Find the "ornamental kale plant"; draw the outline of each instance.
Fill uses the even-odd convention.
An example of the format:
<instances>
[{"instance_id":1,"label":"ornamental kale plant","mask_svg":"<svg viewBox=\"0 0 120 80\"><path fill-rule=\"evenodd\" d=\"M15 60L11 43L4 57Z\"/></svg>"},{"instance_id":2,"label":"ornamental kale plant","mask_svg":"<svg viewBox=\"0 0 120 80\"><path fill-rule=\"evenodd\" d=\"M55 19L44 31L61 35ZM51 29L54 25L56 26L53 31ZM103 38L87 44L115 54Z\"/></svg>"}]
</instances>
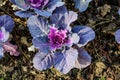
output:
<instances>
[{"instance_id":1,"label":"ornamental kale plant","mask_svg":"<svg viewBox=\"0 0 120 80\"><path fill-rule=\"evenodd\" d=\"M35 15L36 14L42 16L49 17L56 8L65 5L63 4L65 3L60 0L10 0L13 4L17 5L21 10L20 10L16 12L15 11L15 15L20 16L18 17L26 18L32 16L30 15Z\"/></svg>"},{"instance_id":2,"label":"ornamental kale plant","mask_svg":"<svg viewBox=\"0 0 120 80\"><path fill-rule=\"evenodd\" d=\"M79 9L80 13L81 12L85 11L88 7L89 3L93 0L73 0L76 4L75 3L75 8Z\"/></svg>"},{"instance_id":3,"label":"ornamental kale plant","mask_svg":"<svg viewBox=\"0 0 120 80\"><path fill-rule=\"evenodd\" d=\"M10 16L6 15L2 15L1 17L0 15L0 58L2 58L3 57L5 52L10 52L10 55L18 56L19 54L20 53L16 51L17 47L16 45L11 45L13 44L9 43L8 39L10 34L9 34L12 30L14 26L14 22L12 18Z\"/></svg>"},{"instance_id":4,"label":"ornamental kale plant","mask_svg":"<svg viewBox=\"0 0 120 80\"><path fill-rule=\"evenodd\" d=\"M77 25L72 28L71 28L70 24L76 20L78 16L75 12L58 9L57 12L50 17L50 21L49 22L45 19L44 19L39 16L33 16L29 17L27 24L29 28L29 30L33 38L33 40L32 41L34 46L39 49L39 52L34 56L33 61L33 65L36 69L40 70L44 70L49 68L53 65L56 69L65 74L69 72L72 68L79 68L79 69L87 67L91 62L91 57L88 53L88 52L83 49L82 47L86 45L87 43L95 38L95 33L90 27Z\"/></svg>"}]
</instances>

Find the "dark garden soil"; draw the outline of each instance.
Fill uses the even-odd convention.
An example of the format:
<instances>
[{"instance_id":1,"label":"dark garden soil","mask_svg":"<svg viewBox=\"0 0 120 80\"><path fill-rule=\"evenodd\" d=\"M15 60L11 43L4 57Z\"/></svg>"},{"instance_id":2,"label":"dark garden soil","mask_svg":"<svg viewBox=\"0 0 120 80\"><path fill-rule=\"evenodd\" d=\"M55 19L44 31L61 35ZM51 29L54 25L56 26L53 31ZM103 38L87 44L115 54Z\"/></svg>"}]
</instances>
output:
<instances>
[{"instance_id":1,"label":"dark garden soil","mask_svg":"<svg viewBox=\"0 0 120 80\"><path fill-rule=\"evenodd\" d=\"M53 68L43 71L37 71L32 65L32 60L37 50L33 51L28 51L28 49L32 44L31 42L32 38L30 34L26 25L26 20L28 19L23 19L18 17L14 15L14 11L12 7L12 4L8 1L10 0L0 0L1 4L2 2L2 5L0 5L0 15L6 14L11 16L14 20L15 22L15 26L13 31L10 37L10 42L14 44L18 45L20 53L22 53L17 57L11 56L7 53L5 53L5 57L3 57L0 61L0 80L120 80L120 45L116 43L114 36L114 32L118 29L120 28L120 17L118 14L118 10L120 6L120 0L93 0L89 5L88 9L84 12L81 13L76 9L74 7L75 4L70 0L64 0L66 3L67 9L75 11L79 14L78 18L79 19L70 25L86 25L91 27L95 31L96 35L95 39L87 44L84 48L87 50L92 57L92 61L91 65L81 70L77 69L72 69L69 73L65 75L61 74L56 70Z\"/></svg>"}]
</instances>

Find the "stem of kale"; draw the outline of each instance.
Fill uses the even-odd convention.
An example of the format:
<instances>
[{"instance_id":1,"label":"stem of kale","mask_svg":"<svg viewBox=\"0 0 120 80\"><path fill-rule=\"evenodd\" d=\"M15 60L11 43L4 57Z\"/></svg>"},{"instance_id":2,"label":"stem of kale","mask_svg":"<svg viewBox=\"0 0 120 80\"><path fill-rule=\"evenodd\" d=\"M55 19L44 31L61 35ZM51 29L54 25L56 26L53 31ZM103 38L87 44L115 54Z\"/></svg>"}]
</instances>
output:
<instances>
[{"instance_id":1,"label":"stem of kale","mask_svg":"<svg viewBox=\"0 0 120 80\"><path fill-rule=\"evenodd\" d=\"M107 21L103 21L96 24L92 26L92 28L96 28L94 27L101 25L112 22L114 20L105 20Z\"/></svg>"}]
</instances>

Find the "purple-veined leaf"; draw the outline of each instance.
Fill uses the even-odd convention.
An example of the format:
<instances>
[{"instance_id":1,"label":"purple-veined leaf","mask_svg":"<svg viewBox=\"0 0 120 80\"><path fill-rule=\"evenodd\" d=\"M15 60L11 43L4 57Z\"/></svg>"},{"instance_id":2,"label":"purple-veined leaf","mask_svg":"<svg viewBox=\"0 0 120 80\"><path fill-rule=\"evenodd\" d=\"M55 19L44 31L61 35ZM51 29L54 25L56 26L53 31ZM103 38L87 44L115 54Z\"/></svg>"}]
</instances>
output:
<instances>
[{"instance_id":1,"label":"purple-veined leaf","mask_svg":"<svg viewBox=\"0 0 120 80\"><path fill-rule=\"evenodd\" d=\"M115 32L114 36L115 34L115 39L119 45L120 43L120 29L119 29Z\"/></svg>"},{"instance_id":2,"label":"purple-veined leaf","mask_svg":"<svg viewBox=\"0 0 120 80\"><path fill-rule=\"evenodd\" d=\"M55 53L54 52L53 60L55 68L59 70L61 72L65 74L69 72L71 69L75 67L78 56L78 51L75 49L71 48L64 53L59 52Z\"/></svg>"},{"instance_id":3,"label":"purple-veined leaf","mask_svg":"<svg viewBox=\"0 0 120 80\"><path fill-rule=\"evenodd\" d=\"M16 50L17 48L17 46L16 45L12 45L12 44L8 42L4 42L3 44L2 42L2 46L4 50L4 51L9 52L10 52L10 55L19 56L20 53Z\"/></svg>"},{"instance_id":4,"label":"purple-veined leaf","mask_svg":"<svg viewBox=\"0 0 120 80\"><path fill-rule=\"evenodd\" d=\"M29 17L27 24L27 25L32 36L33 37L37 37L43 35L47 35L49 31L48 22L40 17L34 16L30 16L32 17Z\"/></svg>"},{"instance_id":5,"label":"purple-veined leaf","mask_svg":"<svg viewBox=\"0 0 120 80\"><path fill-rule=\"evenodd\" d=\"M78 57L78 61L76 61L76 68L80 68L78 69L84 68L90 65L91 61L91 57L88 53L88 52L81 48L78 48L78 53L79 51Z\"/></svg>"},{"instance_id":6,"label":"purple-veined leaf","mask_svg":"<svg viewBox=\"0 0 120 80\"><path fill-rule=\"evenodd\" d=\"M10 16L6 15L2 15L1 17L0 15L0 27L5 27L5 30L8 30L6 31L11 32L14 26L14 21Z\"/></svg>"},{"instance_id":7,"label":"purple-veined leaf","mask_svg":"<svg viewBox=\"0 0 120 80\"><path fill-rule=\"evenodd\" d=\"M81 12L85 11L88 7L89 3L93 0L73 0L76 4L75 3L75 8L78 8L80 12Z\"/></svg>"},{"instance_id":8,"label":"purple-veined leaf","mask_svg":"<svg viewBox=\"0 0 120 80\"><path fill-rule=\"evenodd\" d=\"M79 47L86 45L87 43L95 38L95 33L90 27L84 26L74 26L72 29L72 30L73 33L77 33L78 34L80 38L79 42L78 46L79 44Z\"/></svg>"},{"instance_id":9,"label":"purple-veined leaf","mask_svg":"<svg viewBox=\"0 0 120 80\"><path fill-rule=\"evenodd\" d=\"M48 53L50 52L48 40L48 37L46 36L38 36L40 37L33 38L32 43L33 41L33 45L41 51L41 52Z\"/></svg>"},{"instance_id":10,"label":"purple-veined leaf","mask_svg":"<svg viewBox=\"0 0 120 80\"><path fill-rule=\"evenodd\" d=\"M20 17L23 18L27 18L33 15L35 15L35 13L28 11L19 11L15 12L15 15Z\"/></svg>"},{"instance_id":11,"label":"purple-veined leaf","mask_svg":"<svg viewBox=\"0 0 120 80\"><path fill-rule=\"evenodd\" d=\"M49 54L38 51L40 52L36 53L33 59L33 65L36 69L40 70L44 70L50 68L53 64L52 56L49 52Z\"/></svg>"}]
</instances>

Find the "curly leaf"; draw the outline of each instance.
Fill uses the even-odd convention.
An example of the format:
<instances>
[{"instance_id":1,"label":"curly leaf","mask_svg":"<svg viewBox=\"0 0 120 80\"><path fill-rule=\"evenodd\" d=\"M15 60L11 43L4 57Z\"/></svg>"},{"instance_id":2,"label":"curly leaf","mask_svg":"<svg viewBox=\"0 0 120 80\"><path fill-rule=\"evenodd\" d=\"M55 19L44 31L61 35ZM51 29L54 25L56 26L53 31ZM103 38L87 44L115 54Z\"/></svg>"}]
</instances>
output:
<instances>
[{"instance_id":1,"label":"curly leaf","mask_svg":"<svg viewBox=\"0 0 120 80\"><path fill-rule=\"evenodd\" d=\"M2 46L4 50L4 51L9 52L10 52L10 55L19 56L20 53L17 51L16 52L17 46L16 45L12 45L12 44L8 42L4 42L3 44L2 42Z\"/></svg>"}]
</instances>

